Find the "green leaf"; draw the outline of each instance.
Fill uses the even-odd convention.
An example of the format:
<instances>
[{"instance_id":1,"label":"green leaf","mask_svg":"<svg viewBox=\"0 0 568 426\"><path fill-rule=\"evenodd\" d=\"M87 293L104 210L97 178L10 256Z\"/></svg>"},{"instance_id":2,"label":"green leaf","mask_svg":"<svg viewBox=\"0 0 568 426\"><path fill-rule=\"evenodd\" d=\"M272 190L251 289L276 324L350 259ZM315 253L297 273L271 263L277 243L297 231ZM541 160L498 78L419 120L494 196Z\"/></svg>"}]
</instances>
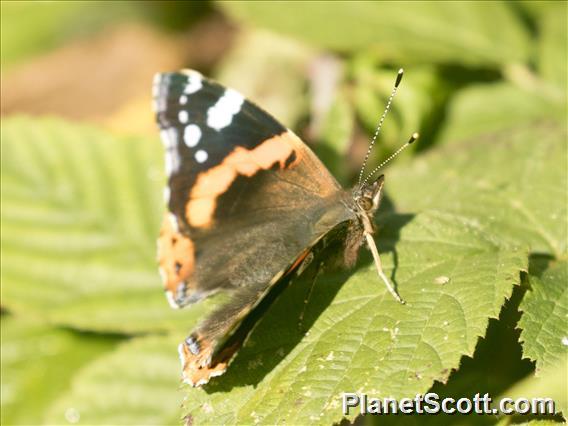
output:
<instances>
[{"instance_id":1,"label":"green leaf","mask_svg":"<svg viewBox=\"0 0 568 426\"><path fill-rule=\"evenodd\" d=\"M402 211L419 211L432 208L444 214L461 216L470 223L471 232L484 232L494 241L508 241L512 244L529 245L533 253L545 253L560 258L566 251L567 225L566 221L568 200L566 190L568 183L565 161L567 157L566 130L565 126L553 120L545 120L494 133L477 135L460 143L450 144L428 155L417 158L411 166L397 168L386 175L386 190L391 194L398 209Z\"/></svg>"},{"instance_id":2,"label":"green leaf","mask_svg":"<svg viewBox=\"0 0 568 426\"><path fill-rule=\"evenodd\" d=\"M137 338L124 344L113 352L101 357L78 373L74 378L71 389L50 408L47 415L47 424L67 424L66 417L72 414L78 423L91 425L100 424L117 424L132 425L153 424L172 425L181 423L180 412L181 396L178 389L180 368L175 348L179 339L168 336Z\"/></svg>"},{"instance_id":3,"label":"green leaf","mask_svg":"<svg viewBox=\"0 0 568 426\"><path fill-rule=\"evenodd\" d=\"M119 339L108 336L87 335L66 330L58 329L28 319L3 315L1 331L2 342L1 353L2 386L1 399L1 423L5 425L24 424L43 424L45 409L57 398L69 388L72 380L78 370L85 365L113 349Z\"/></svg>"},{"instance_id":4,"label":"green leaf","mask_svg":"<svg viewBox=\"0 0 568 426\"><path fill-rule=\"evenodd\" d=\"M509 130L516 133L518 127L525 127L536 121L541 121L546 118L556 117L562 120L566 113L566 106L540 93L533 93L506 82L501 82L490 84L477 84L460 90L452 100L449 106L446 120L439 137L440 143L455 142L502 130Z\"/></svg>"},{"instance_id":5,"label":"green leaf","mask_svg":"<svg viewBox=\"0 0 568 426\"><path fill-rule=\"evenodd\" d=\"M39 315L53 322L83 329L122 332L142 332L189 325L203 312L204 306L188 311L173 311L164 299L155 259L155 246L163 202L160 197L164 180L162 176L162 149L157 139L119 138L85 126L72 125L63 121L15 118L3 120L2 130L2 306L17 313Z\"/></svg>"},{"instance_id":6,"label":"green leaf","mask_svg":"<svg viewBox=\"0 0 568 426\"><path fill-rule=\"evenodd\" d=\"M539 38L538 53L538 67L540 75L548 81L556 85L561 90L565 100L567 86L568 70L568 4L565 2L555 2L554 6L545 11L542 18L539 23L541 33Z\"/></svg>"},{"instance_id":7,"label":"green leaf","mask_svg":"<svg viewBox=\"0 0 568 426\"><path fill-rule=\"evenodd\" d=\"M528 33L505 2L420 2L405 3L391 2L332 2L323 7L317 2L218 2L219 6L237 20L302 39L318 47L350 52L365 49L375 51L384 61L403 64L417 63L450 62L477 66L481 65L498 66L509 63L526 62L530 52L530 42Z\"/></svg>"},{"instance_id":8,"label":"green leaf","mask_svg":"<svg viewBox=\"0 0 568 426\"><path fill-rule=\"evenodd\" d=\"M562 6L559 6L559 2L556 0L521 0L516 2L516 6L520 8L521 11L529 17L536 22L552 10L559 12Z\"/></svg>"},{"instance_id":9,"label":"green leaf","mask_svg":"<svg viewBox=\"0 0 568 426\"><path fill-rule=\"evenodd\" d=\"M426 158L417 159L410 170L398 169L386 177L388 188L396 197L396 207L405 210L411 208L430 208L442 202L445 212L471 218L474 229L489 234L495 241L508 241L512 244L528 244L534 254L557 259L565 258L567 239L567 171L565 165L567 154L565 126L553 120L532 122L492 134L480 135L458 143L450 144ZM561 341L566 333L566 301L558 301L557 306L549 303L556 296L565 298L566 271L552 270L539 278L530 277L534 293L529 293L520 308L524 313L519 325L523 329L524 353L544 366L557 360L566 350ZM432 180L431 172L438 169L438 175ZM565 268L566 264L560 261L558 268ZM547 327L539 334L540 325ZM408 192L407 188L419 188ZM395 183L389 184L391 178Z\"/></svg>"},{"instance_id":10,"label":"green leaf","mask_svg":"<svg viewBox=\"0 0 568 426\"><path fill-rule=\"evenodd\" d=\"M533 372L535 366L527 359L523 359L521 345L518 340L521 331L515 328L520 317L518 306L524 294L524 290L522 286L515 287L512 295L503 306L498 319L491 319L484 337L478 341L473 358L463 357L458 369L452 372L447 382L436 382L429 392L435 392L441 399L450 397L456 400L465 397L470 398L477 393L481 395L488 393L493 399ZM457 413L450 414L439 413L435 416L426 416L416 413L410 416L395 416L381 417L375 424L387 425L391 426L415 424L422 426L433 425L437 426L466 424L471 425L481 425L496 424L498 416L488 415L481 416Z\"/></svg>"},{"instance_id":11,"label":"green leaf","mask_svg":"<svg viewBox=\"0 0 568 426\"><path fill-rule=\"evenodd\" d=\"M568 331L567 327L568 309L568 261L560 260L544 271L541 277L530 276L530 289L525 296L519 308L524 312L518 325L522 330L520 339L523 345L523 351L525 356L536 362L538 376L542 370L550 369L554 365L563 364L568 365ZM566 383L566 374L564 378Z\"/></svg>"},{"instance_id":12,"label":"green leaf","mask_svg":"<svg viewBox=\"0 0 568 426\"><path fill-rule=\"evenodd\" d=\"M516 3L530 19L532 24L535 28L537 39L536 53L537 57L537 66L540 76L549 82L555 84L560 91L564 98L566 94L566 84L568 76L567 62L568 48L568 37L567 33L568 19L568 6L566 2L562 1L536 1L522 1Z\"/></svg>"}]
</instances>

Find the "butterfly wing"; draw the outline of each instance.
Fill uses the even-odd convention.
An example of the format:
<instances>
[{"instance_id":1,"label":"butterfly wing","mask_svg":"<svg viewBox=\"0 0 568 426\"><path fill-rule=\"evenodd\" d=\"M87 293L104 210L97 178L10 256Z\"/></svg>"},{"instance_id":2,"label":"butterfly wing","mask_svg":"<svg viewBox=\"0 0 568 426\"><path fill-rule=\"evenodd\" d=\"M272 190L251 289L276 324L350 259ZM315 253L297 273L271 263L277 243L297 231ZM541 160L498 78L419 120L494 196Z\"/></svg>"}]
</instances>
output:
<instances>
[{"instance_id":1,"label":"butterfly wing","mask_svg":"<svg viewBox=\"0 0 568 426\"><path fill-rule=\"evenodd\" d=\"M352 219L353 213L345 205L346 194L320 161L298 137L237 92L214 83L193 70L184 72L159 74L154 83L154 98L157 120L166 152L166 171L168 179L165 195L168 210L160 232L158 257L168 299L174 307L181 307L220 290L232 293L231 301L204 321L195 333L180 346L186 379L193 384L204 382L211 376L224 371L226 364L213 356L224 351L218 346L279 279L306 254L306 250L339 223Z\"/></svg>"}]
</instances>

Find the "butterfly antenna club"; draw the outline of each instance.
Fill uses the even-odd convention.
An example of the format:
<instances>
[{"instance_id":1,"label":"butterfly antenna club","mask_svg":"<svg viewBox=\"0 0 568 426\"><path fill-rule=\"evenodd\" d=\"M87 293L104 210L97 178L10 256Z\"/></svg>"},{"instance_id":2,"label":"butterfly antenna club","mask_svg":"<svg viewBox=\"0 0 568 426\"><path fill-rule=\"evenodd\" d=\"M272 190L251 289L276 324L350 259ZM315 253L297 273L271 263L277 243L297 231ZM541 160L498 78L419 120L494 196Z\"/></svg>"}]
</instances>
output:
<instances>
[{"instance_id":1,"label":"butterfly antenna club","mask_svg":"<svg viewBox=\"0 0 568 426\"><path fill-rule=\"evenodd\" d=\"M365 179L360 186L365 185L370 178L379 170L397 156L403 151L410 145L416 141L419 137L419 133L415 132L411 135L408 141L399 148L391 155L381 163L374 169L373 169Z\"/></svg>"}]
</instances>

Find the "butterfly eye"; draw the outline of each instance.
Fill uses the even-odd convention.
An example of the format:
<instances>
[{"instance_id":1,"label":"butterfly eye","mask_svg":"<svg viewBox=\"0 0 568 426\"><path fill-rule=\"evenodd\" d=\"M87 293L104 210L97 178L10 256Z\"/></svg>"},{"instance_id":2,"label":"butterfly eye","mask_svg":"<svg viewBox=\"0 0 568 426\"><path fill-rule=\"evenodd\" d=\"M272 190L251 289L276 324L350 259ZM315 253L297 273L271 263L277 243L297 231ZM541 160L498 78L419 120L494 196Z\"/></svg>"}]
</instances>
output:
<instances>
[{"instance_id":1,"label":"butterfly eye","mask_svg":"<svg viewBox=\"0 0 568 426\"><path fill-rule=\"evenodd\" d=\"M373 204L371 199L367 197L363 197L358 200L359 207L360 206L363 210L368 211L372 209Z\"/></svg>"}]
</instances>

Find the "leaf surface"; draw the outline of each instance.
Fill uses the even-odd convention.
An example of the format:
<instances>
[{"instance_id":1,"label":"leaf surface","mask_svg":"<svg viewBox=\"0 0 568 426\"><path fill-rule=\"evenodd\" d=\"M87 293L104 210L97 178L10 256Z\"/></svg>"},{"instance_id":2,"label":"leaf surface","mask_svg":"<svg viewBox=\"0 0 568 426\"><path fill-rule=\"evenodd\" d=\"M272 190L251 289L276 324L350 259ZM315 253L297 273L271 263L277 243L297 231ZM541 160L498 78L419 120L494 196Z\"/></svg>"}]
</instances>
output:
<instances>
[{"instance_id":1,"label":"leaf surface","mask_svg":"<svg viewBox=\"0 0 568 426\"><path fill-rule=\"evenodd\" d=\"M119 332L159 331L190 324L203 312L204 305L192 310L176 311L169 307L164 297L157 269L155 247L163 203L160 198L163 182L161 162L163 154L158 140L135 138L118 138L104 132L58 120L45 119L11 118L2 123L2 305L15 313L34 313L57 323L82 329Z\"/></svg>"},{"instance_id":2,"label":"leaf surface","mask_svg":"<svg viewBox=\"0 0 568 426\"><path fill-rule=\"evenodd\" d=\"M47 424L66 424L66 412L69 416L69 407L73 408L73 414L80 424L101 425L115 424L132 425L152 424L171 425L181 424L180 411L180 394L178 390L179 378L179 363L175 349L177 340L169 336L151 336L135 339L122 345L116 350L98 359L85 368L74 377L71 389L49 408L47 415Z\"/></svg>"},{"instance_id":3,"label":"leaf surface","mask_svg":"<svg viewBox=\"0 0 568 426\"><path fill-rule=\"evenodd\" d=\"M23 424L43 424L45 411L50 404L70 388L72 380L79 370L90 362L115 348L120 339L110 336L85 335L67 330L57 329L32 319L20 318L3 315L1 331L2 342L1 353L2 384L1 401L1 423L6 425ZM61 423L66 423L65 416L70 419L75 414L71 411L64 411Z\"/></svg>"},{"instance_id":4,"label":"leaf surface","mask_svg":"<svg viewBox=\"0 0 568 426\"><path fill-rule=\"evenodd\" d=\"M385 187L393 197L396 208L402 211L434 209L446 214L457 214L470 218L470 226L480 232L486 232L494 242L508 241L514 245L529 245L533 253L545 253L560 258L566 249L568 195L566 189L568 182L565 160L567 156L566 127L555 120L541 120L492 133L471 137L416 159L410 166L398 168L387 174Z\"/></svg>"},{"instance_id":5,"label":"leaf surface","mask_svg":"<svg viewBox=\"0 0 568 426\"><path fill-rule=\"evenodd\" d=\"M551 98L542 93L528 91L508 82L501 82L489 84L478 84L472 85L458 92L453 99L448 110L447 117L439 138L439 143L452 143L494 132L507 130L518 134L518 128L526 128L539 121L552 118L563 119L566 113L566 104L557 102L556 95ZM553 93L560 95L557 90Z\"/></svg>"},{"instance_id":6,"label":"leaf surface","mask_svg":"<svg viewBox=\"0 0 568 426\"><path fill-rule=\"evenodd\" d=\"M552 266L545 270L541 277L530 276L530 288L519 307L523 314L518 326L522 329L520 340L522 341L524 355L532 360L536 361L537 375L555 365L568 364L568 262L562 260L557 262L553 262ZM564 383L568 388L568 379L565 374Z\"/></svg>"},{"instance_id":7,"label":"leaf surface","mask_svg":"<svg viewBox=\"0 0 568 426\"><path fill-rule=\"evenodd\" d=\"M503 2L481 2L455 3L423 2L402 3L388 2L360 2L356 3L340 2L329 3L324 9L316 2L287 3L249 2L219 2L220 6L232 16L242 22L266 28L304 40L318 47L348 52L367 49L377 52L383 60L401 64L442 62L446 61L471 65L500 65L509 63L524 62L528 57L530 50L530 40L527 32L510 8Z\"/></svg>"}]
</instances>

